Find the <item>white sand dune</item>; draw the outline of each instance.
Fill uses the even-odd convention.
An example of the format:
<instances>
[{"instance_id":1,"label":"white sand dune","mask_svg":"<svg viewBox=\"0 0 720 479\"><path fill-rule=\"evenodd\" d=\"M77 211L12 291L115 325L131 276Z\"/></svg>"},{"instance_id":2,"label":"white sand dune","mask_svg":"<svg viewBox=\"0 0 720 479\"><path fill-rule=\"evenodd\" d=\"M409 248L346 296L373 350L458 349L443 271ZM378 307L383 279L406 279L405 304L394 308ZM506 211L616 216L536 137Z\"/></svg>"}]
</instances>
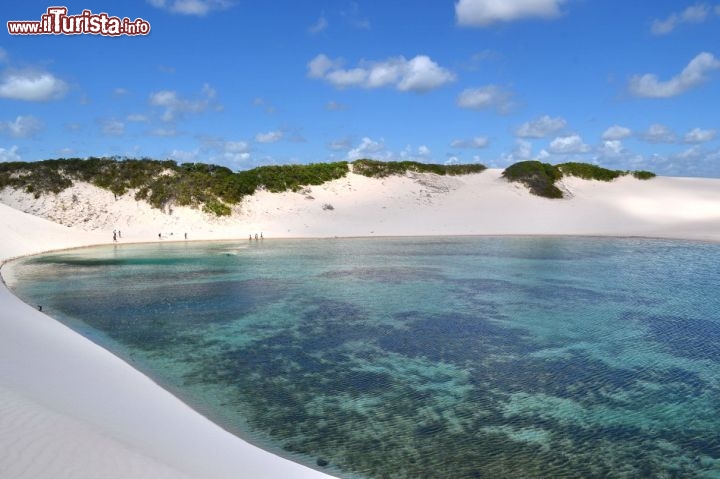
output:
<instances>
[{"instance_id":1,"label":"white sand dune","mask_svg":"<svg viewBox=\"0 0 720 479\"><path fill-rule=\"evenodd\" d=\"M182 239L187 232L190 239L247 238L247 234L263 233L266 238L292 237L516 234L644 236L720 241L720 179L656 178L646 182L627 177L606 183L569 178L560 186L568 192L568 199L550 200L530 195L524 187L505 182L497 169L478 174L460 177L442 177L428 174L374 179L354 175L296 193L258 192L238 206L231 218L215 219L187 207L163 212L134 201L131 193L116 200L111 193L82 183L60 194L36 199L25 193L8 190L0 191L0 261L37 252L92 244L111 243L114 228L123 232L121 242L159 240ZM329 477L268 453L234 437L195 412L126 363L13 296L3 285L0 293L0 478L240 478L282 478Z\"/></svg>"}]
</instances>

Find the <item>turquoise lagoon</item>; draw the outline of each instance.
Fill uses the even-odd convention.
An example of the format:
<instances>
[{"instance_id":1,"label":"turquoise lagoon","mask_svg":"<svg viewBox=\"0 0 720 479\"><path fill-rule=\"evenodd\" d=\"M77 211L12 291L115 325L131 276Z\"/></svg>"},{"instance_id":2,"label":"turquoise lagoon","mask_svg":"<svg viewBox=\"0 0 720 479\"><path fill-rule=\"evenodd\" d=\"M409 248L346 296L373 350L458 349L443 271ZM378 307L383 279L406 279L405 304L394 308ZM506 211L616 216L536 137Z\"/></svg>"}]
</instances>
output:
<instances>
[{"instance_id":1,"label":"turquoise lagoon","mask_svg":"<svg viewBox=\"0 0 720 479\"><path fill-rule=\"evenodd\" d=\"M720 244L642 239L479 237L457 238L288 240L112 246L61 252L23 259L15 267L17 295L127 360L226 429L258 445L305 464L345 478L589 478L677 477L720 478Z\"/></svg>"}]
</instances>

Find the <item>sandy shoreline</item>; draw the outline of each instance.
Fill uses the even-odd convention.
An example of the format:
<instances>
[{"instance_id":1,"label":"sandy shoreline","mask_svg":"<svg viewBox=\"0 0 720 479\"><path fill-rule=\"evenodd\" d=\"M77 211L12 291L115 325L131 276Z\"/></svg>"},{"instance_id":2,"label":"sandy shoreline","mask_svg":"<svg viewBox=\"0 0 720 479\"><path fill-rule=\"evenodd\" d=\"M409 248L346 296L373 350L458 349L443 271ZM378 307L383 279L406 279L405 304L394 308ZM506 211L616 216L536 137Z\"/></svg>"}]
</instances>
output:
<instances>
[{"instance_id":1,"label":"sandy shoreline","mask_svg":"<svg viewBox=\"0 0 720 479\"><path fill-rule=\"evenodd\" d=\"M245 200L231 219L209 219L196 210L179 208L165 213L134 202L129 194L116 201L112 194L83 184L65 194L36 200L28 195L6 190L0 193L0 261L46 251L112 243L112 229L123 230L122 243L158 241L158 232L166 236L162 241L181 240L186 232L191 240L245 239L251 234L262 232L266 238L306 238L461 235L553 235L649 237L720 241L720 179L658 178L646 182L627 177L606 183L567 178L562 186L571 196L563 201L533 197L523 187L506 183L495 169L462 178L414 175L376 180L354 175L297 193L259 193ZM258 449L219 428L118 358L16 298L3 284L0 292L0 478L139 478L330 477Z\"/></svg>"}]
</instances>

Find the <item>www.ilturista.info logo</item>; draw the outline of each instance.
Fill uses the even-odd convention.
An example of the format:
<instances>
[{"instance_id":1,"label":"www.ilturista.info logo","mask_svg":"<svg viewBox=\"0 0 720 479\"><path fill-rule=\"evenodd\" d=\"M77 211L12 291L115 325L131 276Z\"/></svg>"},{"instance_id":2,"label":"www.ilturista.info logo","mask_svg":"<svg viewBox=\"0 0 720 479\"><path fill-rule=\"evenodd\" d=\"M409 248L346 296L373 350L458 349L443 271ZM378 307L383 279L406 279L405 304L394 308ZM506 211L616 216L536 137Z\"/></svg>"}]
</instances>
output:
<instances>
[{"instance_id":1,"label":"www.ilturista.info logo","mask_svg":"<svg viewBox=\"0 0 720 479\"><path fill-rule=\"evenodd\" d=\"M47 13L42 15L40 21L7 21L9 35L22 35L63 34L67 35L86 34L113 36L129 35L129 36L149 34L151 28L149 22L139 18L132 21L128 18L121 18L104 13L94 14L89 10L84 10L80 15L67 15L68 11L66 7L51 7L47 9Z\"/></svg>"}]
</instances>

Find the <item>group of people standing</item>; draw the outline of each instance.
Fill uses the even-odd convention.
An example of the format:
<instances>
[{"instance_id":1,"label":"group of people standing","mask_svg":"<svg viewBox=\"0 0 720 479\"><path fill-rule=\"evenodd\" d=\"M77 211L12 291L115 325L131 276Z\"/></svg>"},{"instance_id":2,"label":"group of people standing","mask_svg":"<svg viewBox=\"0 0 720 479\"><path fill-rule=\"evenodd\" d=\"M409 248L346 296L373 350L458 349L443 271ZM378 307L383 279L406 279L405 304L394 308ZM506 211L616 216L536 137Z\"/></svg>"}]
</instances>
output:
<instances>
[{"instance_id":1,"label":"group of people standing","mask_svg":"<svg viewBox=\"0 0 720 479\"><path fill-rule=\"evenodd\" d=\"M261 240L264 239L262 231L259 235L259 237L257 233L255 233L254 237L255 241ZM253 240L253 236L251 233L249 236L249 240L251 241Z\"/></svg>"},{"instance_id":2,"label":"group of people standing","mask_svg":"<svg viewBox=\"0 0 720 479\"><path fill-rule=\"evenodd\" d=\"M117 242L118 238L122 238L121 231L119 230L113 230L113 241L116 242Z\"/></svg>"}]
</instances>

